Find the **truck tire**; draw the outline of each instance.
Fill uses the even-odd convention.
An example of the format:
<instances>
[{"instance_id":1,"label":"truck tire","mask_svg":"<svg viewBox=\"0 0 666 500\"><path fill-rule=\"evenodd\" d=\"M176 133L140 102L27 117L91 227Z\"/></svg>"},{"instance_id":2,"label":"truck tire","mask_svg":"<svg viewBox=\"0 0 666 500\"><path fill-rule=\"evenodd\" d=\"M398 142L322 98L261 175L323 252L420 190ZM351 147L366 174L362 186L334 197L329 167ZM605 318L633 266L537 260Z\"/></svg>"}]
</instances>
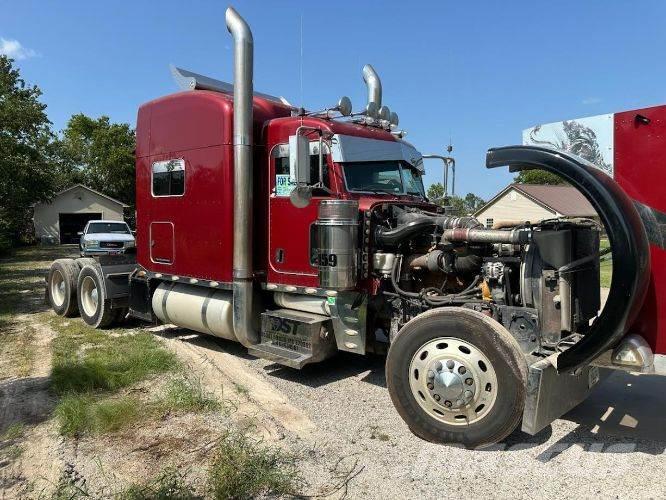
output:
<instances>
[{"instance_id":1,"label":"truck tire","mask_svg":"<svg viewBox=\"0 0 666 500\"><path fill-rule=\"evenodd\" d=\"M101 269L97 263L92 264L86 263L82 268L79 274L77 300L78 298L78 306L82 319L89 325L95 328L105 328L111 325L117 317L117 310L111 309L110 302L106 297L106 292L103 275Z\"/></svg>"},{"instance_id":2,"label":"truck tire","mask_svg":"<svg viewBox=\"0 0 666 500\"><path fill-rule=\"evenodd\" d=\"M400 331L390 347L386 364L386 381L392 401L397 410L414 434L431 442L463 445L468 448L479 448L499 442L513 432L521 420L525 402L527 378L527 363L517 342L504 327L487 316L473 310L455 307L427 311L408 322Z\"/></svg>"},{"instance_id":3,"label":"truck tire","mask_svg":"<svg viewBox=\"0 0 666 500\"><path fill-rule=\"evenodd\" d=\"M75 261L81 270L86 264L94 265L96 264L95 258L87 257L83 257L82 255L82 257L75 259Z\"/></svg>"},{"instance_id":4,"label":"truck tire","mask_svg":"<svg viewBox=\"0 0 666 500\"><path fill-rule=\"evenodd\" d=\"M46 292L47 300L57 315L68 317L74 316L78 313L77 294L77 280L79 268L73 259L58 259L52 263L48 273Z\"/></svg>"}]
</instances>

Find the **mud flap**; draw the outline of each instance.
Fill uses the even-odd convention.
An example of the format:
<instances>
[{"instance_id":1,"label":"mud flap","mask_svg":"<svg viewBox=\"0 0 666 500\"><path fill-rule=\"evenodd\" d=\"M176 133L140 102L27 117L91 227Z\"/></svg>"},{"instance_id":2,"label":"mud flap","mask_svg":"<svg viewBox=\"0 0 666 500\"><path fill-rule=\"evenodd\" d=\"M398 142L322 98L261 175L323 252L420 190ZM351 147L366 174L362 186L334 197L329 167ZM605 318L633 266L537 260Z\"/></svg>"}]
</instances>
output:
<instances>
[{"instance_id":1,"label":"mud flap","mask_svg":"<svg viewBox=\"0 0 666 500\"><path fill-rule=\"evenodd\" d=\"M534 436L554 420L559 418L585 400L593 388L600 380L599 368L595 366L588 366L574 373L558 373L555 367L556 355L537 361L529 367L526 399L521 431Z\"/></svg>"},{"instance_id":2,"label":"mud flap","mask_svg":"<svg viewBox=\"0 0 666 500\"><path fill-rule=\"evenodd\" d=\"M596 318L587 334L577 343L557 356L555 369L559 372L572 372L585 366L602 353L616 344L625 334L635 319L642 305L649 282L650 260L648 241L644 225L632 201L614 180L585 159L557 150L536 146L510 146L487 150L486 167L491 168L509 165L510 171L541 169L557 174L579 190L596 210L607 232L612 249L613 274L608 299L602 313Z\"/></svg>"}]
</instances>

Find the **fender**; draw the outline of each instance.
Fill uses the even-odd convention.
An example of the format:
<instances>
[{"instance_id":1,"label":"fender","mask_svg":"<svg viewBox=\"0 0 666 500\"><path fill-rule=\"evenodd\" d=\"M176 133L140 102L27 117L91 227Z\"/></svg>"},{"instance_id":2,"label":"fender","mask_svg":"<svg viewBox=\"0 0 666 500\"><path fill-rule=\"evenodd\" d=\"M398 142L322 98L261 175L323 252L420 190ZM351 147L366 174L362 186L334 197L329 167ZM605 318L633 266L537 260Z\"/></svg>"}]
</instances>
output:
<instances>
[{"instance_id":1,"label":"fender","mask_svg":"<svg viewBox=\"0 0 666 500\"><path fill-rule=\"evenodd\" d=\"M594 321L589 331L579 342L559 355L557 359L558 372L573 371L588 364L606 350L613 347L627 332L636 318L642 306L650 279L650 257L648 240L645 228L632 200L613 179L582 158L559 150L537 146L509 146L488 149L486 160L486 168L509 166L510 171L541 169L559 175L580 191L596 210L606 230L612 249L613 274L608 299L601 313Z\"/></svg>"}]
</instances>

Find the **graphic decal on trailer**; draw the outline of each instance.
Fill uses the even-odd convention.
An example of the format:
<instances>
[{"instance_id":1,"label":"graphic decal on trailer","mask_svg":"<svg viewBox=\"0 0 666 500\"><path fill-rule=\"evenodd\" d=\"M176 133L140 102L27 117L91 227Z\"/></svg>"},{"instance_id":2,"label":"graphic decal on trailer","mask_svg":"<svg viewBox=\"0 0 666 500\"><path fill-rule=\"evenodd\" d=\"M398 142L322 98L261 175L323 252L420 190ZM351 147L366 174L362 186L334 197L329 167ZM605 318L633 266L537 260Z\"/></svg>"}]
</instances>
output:
<instances>
[{"instance_id":1,"label":"graphic decal on trailer","mask_svg":"<svg viewBox=\"0 0 666 500\"><path fill-rule=\"evenodd\" d=\"M613 114L605 114L596 116L539 125L523 131L523 145L537 145L550 147L574 154L590 162L612 177L613 173Z\"/></svg>"}]
</instances>

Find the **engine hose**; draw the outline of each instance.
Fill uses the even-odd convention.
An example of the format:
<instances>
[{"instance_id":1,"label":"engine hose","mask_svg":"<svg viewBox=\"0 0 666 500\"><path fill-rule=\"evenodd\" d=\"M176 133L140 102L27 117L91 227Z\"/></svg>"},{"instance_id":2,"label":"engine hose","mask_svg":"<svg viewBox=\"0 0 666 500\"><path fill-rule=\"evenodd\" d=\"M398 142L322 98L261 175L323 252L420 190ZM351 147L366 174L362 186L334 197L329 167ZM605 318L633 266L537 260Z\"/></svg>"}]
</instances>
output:
<instances>
[{"instance_id":1,"label":"engine hose","mask_svg":"<svg viewBox=\"0 0 666 500\"><path fill-rule=\"evenodd\" d=\"M459 293L455 294L442 295L437 297L430 297L425 293L430 289L425 289L418 292L409 292L401 289L398 283L399 276L403 256L399 255L394 261L392 271L390 275L392 284L398 295L405 297L422 299L430 305L436 306L444 304L461 304L473 302L484 302L469 298L466 295L472 293L474 288L480 281L481 277L477 275L472 282L466 289ZM433 287L432 290L439 291Z\"/></svg>"},{"instance_id":2,"label":"engine hose","mask_svg":"<svg viewBox=\"0 0 666 500\"><path fill-rule=\"evenodd\" d=\"M470 274L474 272L479 270L482 262L482 257L478 255L474 254L468 254L468 255L456 257L455 261L454 266L455 271L461 274Z\"/></svg>"},{"instance_id":3,"label":"engine hose","mask_svg":"<svg viewBox=\"0 0 666 500\"><path fill-rule=\"evenodd\" d=\"M426 231L434 229L437 225L436 219L428 217L423 217L399 226L393 229L389 229L382 227L378 227L375 232L375 240L377 244L395 247L403 241Z\"/></svg>"}]
</instances>

